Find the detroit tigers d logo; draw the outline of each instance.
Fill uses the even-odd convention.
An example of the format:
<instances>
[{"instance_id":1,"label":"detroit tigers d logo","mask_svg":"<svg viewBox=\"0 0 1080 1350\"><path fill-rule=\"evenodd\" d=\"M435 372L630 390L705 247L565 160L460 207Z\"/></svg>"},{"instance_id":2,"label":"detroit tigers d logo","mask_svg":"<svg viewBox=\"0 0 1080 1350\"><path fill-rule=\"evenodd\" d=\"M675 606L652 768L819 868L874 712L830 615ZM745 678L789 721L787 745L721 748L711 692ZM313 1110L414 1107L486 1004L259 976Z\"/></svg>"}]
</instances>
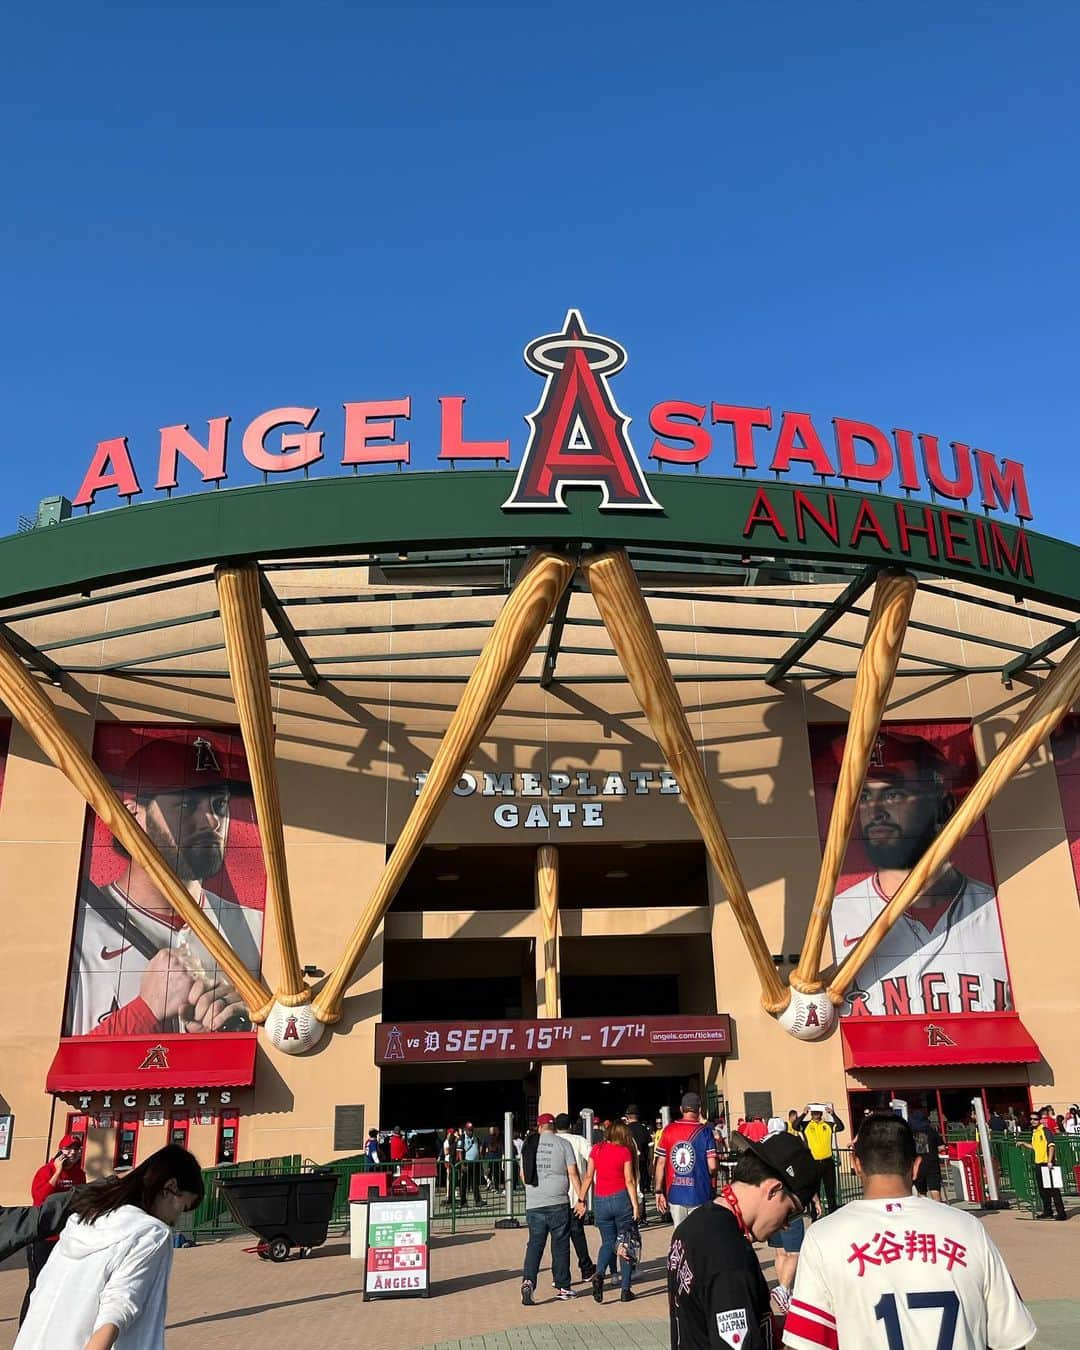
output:
<instances>
[{"instance_id":1,"label":"detroit tigers d logo","mask_svg":"<svg viewBox=\"0 0 1080 1350\"><path fill-rule=\"evenodd\" d=\"M593 486L602 489L601 508L662 510L648 487L627 432L630 419L617 408L607 378L622 369L627 359L625 348L608 338L589 333L578 310L570 309L561 332L536 338L525 348L524 359L530 368L547 377L537 409L526 417L531 431L513 489L503 509L567 508L563 493L567 486Z\"/></svg>"}]
</instances>

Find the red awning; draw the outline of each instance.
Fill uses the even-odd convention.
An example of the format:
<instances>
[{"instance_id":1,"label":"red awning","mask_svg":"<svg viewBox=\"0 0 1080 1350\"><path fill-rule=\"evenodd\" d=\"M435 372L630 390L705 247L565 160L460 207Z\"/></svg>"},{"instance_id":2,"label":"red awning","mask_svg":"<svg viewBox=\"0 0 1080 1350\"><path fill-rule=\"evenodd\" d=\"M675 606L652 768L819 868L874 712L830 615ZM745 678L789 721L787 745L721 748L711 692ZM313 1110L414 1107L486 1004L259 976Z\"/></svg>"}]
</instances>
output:
<instances>
[{"instance_id":1,"label":"red awning","mask_svg":"<svg viewBox=\"0 0 1080 1350\"><path fill-rule=\"evenodd\" d=\"M159 1089L243 1086L253 1083L257 1033L246 1032L197 1035L86 1037L62 1039L46 1078L46 1091L53 1093L130 1091Z\"/></svg>"},{"instance_id":2,"label":"red awning","mask_svg":"<svg viewBox=\"0 0 1080 1350\"><path fill-rule=\"evenodd\" d=\"M1004 1063L1036 1063L1042 1058L1040 1050L1015 1013L971 1013L922 1017L874 1016L848 1018L840 1021L846 1069L889 1068Z\"/></svg>"}]
</instances>

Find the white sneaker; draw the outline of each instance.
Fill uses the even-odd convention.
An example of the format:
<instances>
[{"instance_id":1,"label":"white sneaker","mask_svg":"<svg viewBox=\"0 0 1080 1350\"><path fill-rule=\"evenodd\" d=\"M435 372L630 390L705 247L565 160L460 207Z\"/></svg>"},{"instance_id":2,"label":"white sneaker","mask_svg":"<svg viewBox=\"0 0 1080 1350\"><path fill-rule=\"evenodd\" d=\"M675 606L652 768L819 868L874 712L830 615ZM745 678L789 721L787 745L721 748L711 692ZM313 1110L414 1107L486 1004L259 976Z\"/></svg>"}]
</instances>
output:
<instances>
[{"instance_id":1,"label":"white sneaker","mask_svg":"<svg viewBox=\"0 0 1080 1350\"><path fill-rule=\"evenodd\" d=\"M556 1299L563 1301L569 1300L575 1298L576 1294L574 1290L569 1288L564 1289L557 1289L556 1294Z\"/></svg>"},{"instance_id":2,"label":"white sneaker","mask_svg":"<svg viewBox=\"0 0 1080 1350\"><path fill-rule=\"evenodd\" d=\"M778 1311L785 1315L789 1312L792 1295L791 1290L782 1284L778 1284L771 1290L771 1298Z\"/></svg>"}]
</instances>

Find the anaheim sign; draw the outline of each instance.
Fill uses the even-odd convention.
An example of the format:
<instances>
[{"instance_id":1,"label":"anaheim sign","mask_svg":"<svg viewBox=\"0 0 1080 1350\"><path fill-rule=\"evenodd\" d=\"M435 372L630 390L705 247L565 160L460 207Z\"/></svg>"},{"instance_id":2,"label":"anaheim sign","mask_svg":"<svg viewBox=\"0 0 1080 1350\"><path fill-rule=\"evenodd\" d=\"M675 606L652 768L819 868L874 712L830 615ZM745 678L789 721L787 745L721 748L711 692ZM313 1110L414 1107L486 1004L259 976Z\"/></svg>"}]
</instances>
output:
<instances>
[{"instance_id":1,"label":"anaheim sign","mask_svg":"<svg viewBox=\"0 0 1080 1350\"><path fill-rule=\"evenodd\" d=\"M836 416L830 449L811 414L718 402L703 403L668 399L652 405L648 420L653 437L648 457L659 465L701 466L714 459L719 474L785 473L801 465L823 482L880 486L890 480L904 493L924 492L944 500L1009 513L1024 521L1033 519L1023 464L953 440L944 452L937 436L896 428L889 434L869 422ZM530 435L505 510L566 509L565 489L590 486L601 490L601 509L663 512L643 472L629 435L630 418L616 405L608 380L626 365L627 351L614 340L588 331L580 313L571 308L560 331L536 338L525 347L525 363L546 380L537 409L526 416ZM255 416L239 437L242 458L266 475L305 471L326 458L325 431L316 427L318 407L283 406ZM344 467L411 464L411 444L401 429L412 417L412 397L345 403L339 464ZM227 481L230 417L210 418L203 441L185 424L161 428L153 490L170 492L178 486L181 460L193 468L203 484ZM144 493L125 435L99 441L72 504L91 507L98 493L110 490L129 500ZM463 396L439 396L441 461L510 462L510 440L466 440Z\"/></svg>"}]
</instances>

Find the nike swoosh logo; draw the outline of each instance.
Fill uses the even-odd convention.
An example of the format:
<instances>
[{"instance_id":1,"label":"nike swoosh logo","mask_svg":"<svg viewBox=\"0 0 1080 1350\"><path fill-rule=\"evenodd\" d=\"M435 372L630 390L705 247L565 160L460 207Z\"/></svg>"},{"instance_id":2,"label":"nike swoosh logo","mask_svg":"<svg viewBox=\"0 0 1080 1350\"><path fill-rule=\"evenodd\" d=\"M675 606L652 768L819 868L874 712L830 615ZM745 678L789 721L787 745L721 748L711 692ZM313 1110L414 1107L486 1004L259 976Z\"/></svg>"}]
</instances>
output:
<instances>
[{"instance_id":1,"label":"nike swoosh logo","mask_svg":"<svg viewBox=\"0 0 1080 1350\"><path fill-rule=\"evenodd\" d=\"M131 949L131 944L127 944L116 950L110 950L103 946L101 950L101 955L102 959L109 960L115 959L121 956L126 951Z\"/></svg>"},{"instance_id":2,"label":"nike swoosh logo","mask_svg":"<svg viewBox=\"0 0 1080 1350\"><path fill-rule=\"evenodd\" d=\"M843 945L845 948L853 946L857 944L860 939L857 935L856 937L845 937L843 940Z\"/></svg>"}]
</instances>

